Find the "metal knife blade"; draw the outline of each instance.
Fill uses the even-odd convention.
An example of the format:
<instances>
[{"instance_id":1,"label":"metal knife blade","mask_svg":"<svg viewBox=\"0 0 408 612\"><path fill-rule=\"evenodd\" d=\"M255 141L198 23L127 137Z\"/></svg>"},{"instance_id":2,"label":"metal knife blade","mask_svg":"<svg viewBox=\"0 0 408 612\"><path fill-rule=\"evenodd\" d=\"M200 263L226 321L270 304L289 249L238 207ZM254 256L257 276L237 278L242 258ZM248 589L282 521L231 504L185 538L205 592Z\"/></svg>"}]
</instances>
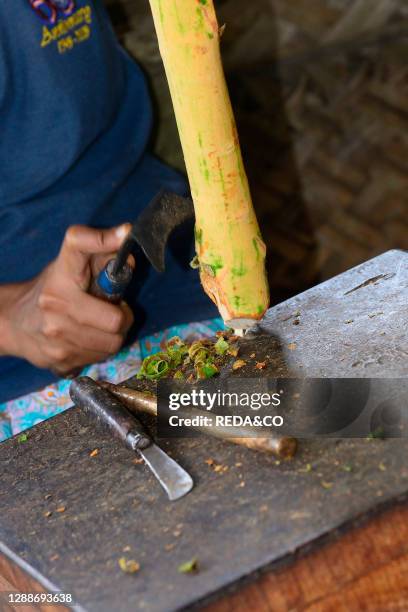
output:
<instances>
[{"instance_id":1,"label":"metal knife blade","mask_svg":"<svg viewBox=\"0 0 408 612\"><path fill-rule=\"evenodd\" d=\"M194 218L194 207L191 199L182 197L177 194L161 191L140 214L130 233L130 237L137 242L144 252L150 262L158 272L164 272L165 268L165 249L170 235L174 229L188 220Z\"/></svg>"},{"instance_id":2,"label":"metal knife blade","mask_svg":"<svg viewBox=\"0 0 408 612\"><path fill-rule=\"evenodd\" d=\"M79 407L95 417L101 422L132 450L140 454L172 501L176 500L187 494L193 487L193 481L189 474L153 442L150 436L144 429L142 423L133 415L127 409L117 398L108 391L100 386L90 378L85 376L77 378L71 383L69 391L71 399Z\"/></svg>"},{"instance_id":3,"label":"metal knife blade","mask_svg":"<svg viewBox=\"0 0 408 612\"><path fill-rule=\"evenodd\" d=\"M156 477L166 492L171 501L177 500L187 494L193 488L194 484L190 475L158 446L152 442L147 448L137 450Z\"/></svg>"}]
</instances>

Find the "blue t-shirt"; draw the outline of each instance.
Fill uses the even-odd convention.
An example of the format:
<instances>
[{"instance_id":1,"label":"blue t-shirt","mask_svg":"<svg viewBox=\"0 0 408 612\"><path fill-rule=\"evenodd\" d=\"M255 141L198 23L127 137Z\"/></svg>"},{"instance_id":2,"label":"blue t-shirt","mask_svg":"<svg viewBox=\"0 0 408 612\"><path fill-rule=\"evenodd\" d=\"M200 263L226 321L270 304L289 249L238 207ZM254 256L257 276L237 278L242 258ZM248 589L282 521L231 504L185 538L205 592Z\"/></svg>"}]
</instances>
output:
<instances>
[{"instance_id":1,"label":"blue t-shirt","mask_svg":"<svg viewBox=\"0 0 408 612\"><path fill-rule=\"evenodd\" d=\"M100 0L1 0L0 8L0 284L32 279L57 255L66 230L70 225L79 223L95 227L110 227L136 218L138 213L162 187L185 195L187 186L184 178L147 153L152 121L152 109L144 74L119 46ZM137 273L126 298L136 313L135 334L142 336L175 324L217 316L217 311L200 287L197 272L189 269L188 262L193 253L190 227L175 233L168 252L166 274L158 276L139 253ZM54 379L50 372L37 369L21 359L0 357L0 402L38 388Z\"/></svg>"}]
</instances>

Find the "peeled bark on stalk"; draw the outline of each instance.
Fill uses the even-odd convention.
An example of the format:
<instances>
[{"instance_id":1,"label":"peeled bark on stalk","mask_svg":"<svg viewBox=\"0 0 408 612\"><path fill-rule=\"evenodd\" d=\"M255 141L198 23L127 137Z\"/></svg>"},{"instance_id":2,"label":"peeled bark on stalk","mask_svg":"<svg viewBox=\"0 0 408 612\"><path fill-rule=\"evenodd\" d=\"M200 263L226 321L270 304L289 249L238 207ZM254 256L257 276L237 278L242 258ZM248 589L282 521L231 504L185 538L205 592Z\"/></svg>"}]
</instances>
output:
<instances>
[{"instance_id":1,"label":"peeled bark on stalk","mask_svg":"<svg viewBox=\"0 0 408 612\"><path fill-rule=\"evenodd\" d=\"M219 45L220 34L212 0L149 0L174 107L194 204L196 218L195 241L201 281L205 291L217 305L221 315L227 325L236 329L249 327L262 317L269 304L269 294L265 271L265 246L261 236L253 207L240 149L236 126L222 66Z\"/></svg>"}]
</instances>

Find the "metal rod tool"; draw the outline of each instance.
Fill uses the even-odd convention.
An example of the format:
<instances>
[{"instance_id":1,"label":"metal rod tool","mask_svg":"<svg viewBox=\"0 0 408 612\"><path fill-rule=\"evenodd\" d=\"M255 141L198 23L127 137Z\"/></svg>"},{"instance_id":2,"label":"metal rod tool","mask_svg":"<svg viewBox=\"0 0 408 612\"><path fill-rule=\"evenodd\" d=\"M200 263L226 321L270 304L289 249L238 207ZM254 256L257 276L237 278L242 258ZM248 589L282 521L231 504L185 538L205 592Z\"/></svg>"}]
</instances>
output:
<instances>
[{"instance_id":1,"label":"metal rod tool","mask_svg":"<svg viewBox=\"0 0 408 612\"><path fill-rule=\"evenodd\" d=\"M205 434L258 451L272 454L285 459L290 459L295 455L297 448L297 440L292 437L271 433L266 437L261 437L253 436L251 431L242 427L224 427L217 425L214 422L205 426L192 426L192 428ZM143 412L158 417L157 400L157 396L146 392L138 391L121 385L117 385L100 380L97 384L108 390L133 412ZM200 416L203 412L193 407L185 407L178 410L179 416L189 417ZM206 414L207 420L211 420L211 415Z\"/></svg>"}]
</instances>

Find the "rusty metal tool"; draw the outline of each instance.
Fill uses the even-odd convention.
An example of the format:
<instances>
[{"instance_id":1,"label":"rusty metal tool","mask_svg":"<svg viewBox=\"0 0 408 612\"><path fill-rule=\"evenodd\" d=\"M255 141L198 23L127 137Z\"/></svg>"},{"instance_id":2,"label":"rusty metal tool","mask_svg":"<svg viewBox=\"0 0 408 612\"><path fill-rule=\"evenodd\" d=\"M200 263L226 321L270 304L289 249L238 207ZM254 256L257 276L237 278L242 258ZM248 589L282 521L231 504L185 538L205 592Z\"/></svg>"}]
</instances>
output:
<instances>
[{"instance_id":1,"label":"rusty metal tool","mask_svg":"<svg viewBox=\"0 0 408 612\"><path fill-rule=\"evenodd\" d=\"M149 261L158 272L165 272L165 249L169 236L175 228L194 216L194 210L192 200L172 193L161 190L150 202L137 218L124 242L115 257L109 261L105 267L93 281L90 291L93 295L114 303L120 302L132 278L133 270L127 261L136 244L140 246Z\"/></svg>"},{"instance_id":2,"label":"rusty metal tool","mask_svg":"<svg viewBox=\"0 0 408 612\"><path fill-rule=\"evenodd\" d=\"M161 189L140 214L132 226L128 235L115 257L109 261L99 275L92 280L89 292L96 297L114 304L120 303L132 279L133 269L127 261L134 248L138 244L155 270L161 273L165 272L165 252L168 239L174 229L190 219L194 218L194 208L192 200ZM72 379L80 375L81 368L75 368L64 377ZM59 377L62 375L58 371L54 371L55 375Z\"/></svg>"},{"instance_id":3,"label":"rusty metal tool","mask_svg":"<svg viewBox=\"0 0 408 612\"><path fill-rule=\"evenodd\" d=\"M191 428L205 434L213 436L231 443L238 444L254 450L273 454L286 459L290 459L295 455L297 448L297 440L292 437L275 434L271 434L266 437L254 437L251 432L242 427L224 427L214 424L203 426L198 425ZM98 381L97 384L108 390L133 412L144 412L153 416L158 416L157 403L157 398L154 394L138 391L137 390L103 381ZM202 411L189 406L189 408L179 408L178 415L185 417L190 417L202 415ZM211 419L211 415L206 414L207 419Z\"/></svg>"},{"instance_id":4,"label":"rusty metal tool","mask_svg":"<svg viewBox=\"0 0 408 612\"><path fill-rule=\"evenodd\" d=\"M69 392L71 398L76 405L95 417L104 424L122 441L132 450L140 454L166 492L170 500L174 501L184 496L193 488L194 484L190 475L161 449L156 445L135 416L129 413L125 406L111 393L97 384L90 377L79 377L71 383Z\"/></svg>"}]
</instances>

